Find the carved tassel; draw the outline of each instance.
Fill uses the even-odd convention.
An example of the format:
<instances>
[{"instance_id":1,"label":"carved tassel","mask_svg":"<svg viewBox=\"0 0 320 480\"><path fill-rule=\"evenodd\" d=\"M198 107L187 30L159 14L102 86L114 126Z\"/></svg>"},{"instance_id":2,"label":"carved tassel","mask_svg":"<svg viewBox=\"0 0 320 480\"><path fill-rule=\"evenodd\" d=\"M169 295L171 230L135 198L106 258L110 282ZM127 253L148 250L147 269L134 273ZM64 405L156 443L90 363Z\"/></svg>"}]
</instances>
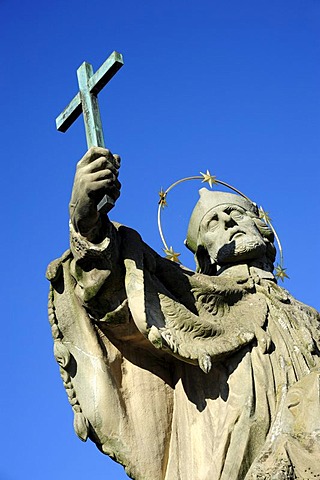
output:
<instances>
[{"instance_id":1,"label":"carved tassel","mask_svg":"<svg viewBox=\"0 0 320 480\"><path fill-rule=\"evenodd\" d=\"M74 415L74 429L77 435L81 440L85 442L87 440L89 431L89 424L82 412L75 412Z\"/></svg>"}]
</instances>

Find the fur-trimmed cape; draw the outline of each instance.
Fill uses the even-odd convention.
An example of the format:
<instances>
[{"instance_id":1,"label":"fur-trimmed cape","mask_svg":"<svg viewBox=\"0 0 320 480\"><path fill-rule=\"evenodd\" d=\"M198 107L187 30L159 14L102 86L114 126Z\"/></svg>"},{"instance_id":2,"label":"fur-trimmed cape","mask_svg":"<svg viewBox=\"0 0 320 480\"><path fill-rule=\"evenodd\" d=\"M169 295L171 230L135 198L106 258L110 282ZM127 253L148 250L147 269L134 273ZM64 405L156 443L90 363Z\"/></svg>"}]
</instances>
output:
<instances>
[{"instance_id":1,"label":"fur-trimmed cape","mask_svg":"<svg viewBox=\"0 0 320 480\"><path fill-rule=\"evenodd\" d=\"M214 480L271 479L283 471L283 479L304 478L306 471L320 474L319 329L319 314L313 309L299 302L277 285L271 274L247 265L236 265L215 278L193 272L160 257L144 243L136 232L126 227L110 223L104 241L94 245L71 230L71 250L49 265L47 275L51 283L49 302L49 315L54 341L54 351L69 400L75 413L74 427L81 440L91 438L102 451L124 465L129 476L137 480Z\"/></svg>"}]
</instances>

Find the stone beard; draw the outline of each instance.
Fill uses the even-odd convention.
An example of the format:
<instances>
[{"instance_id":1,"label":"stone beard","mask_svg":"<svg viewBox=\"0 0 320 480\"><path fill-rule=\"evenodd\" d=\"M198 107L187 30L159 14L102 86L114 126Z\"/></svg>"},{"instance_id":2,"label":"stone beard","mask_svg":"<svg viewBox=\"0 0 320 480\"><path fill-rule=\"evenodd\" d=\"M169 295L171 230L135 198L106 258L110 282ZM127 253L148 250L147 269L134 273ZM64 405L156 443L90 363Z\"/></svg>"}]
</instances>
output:
<instances>
[{"instance_id":1,"label":"stone beard","mask_svg":"<svg viewBox=\"0 0 320 480\"><path fill-rule=\"evenodd\" d=\"M138 480L242 480L306 478L307 474L320 475L319 314L312 308L299 302L277 284L272 273L275 254L272 233L257 216L256 206L240 196L202 190L188 229L187 246L196 256L197 273L162 258L144 243L137 232L103 218L99 228L103 234L96 243L81 235L71 223L70 250L49 265L47 275L50 281L49 314L57 360L68 397L75 415L75 431L82 440L91 439L100 450L122 464L131 478Z\"/></svg>"},{"instance_id":2,"label":"stone beard","mask_svg":"<svg viewBox=\"0 0 320 480\"><path fill-rule=\"evenodd\" d=\"M244 258L248 260L256 258L256 255L263 256L265 252L265 244L261 241L253 239L253 240L246 242L235 242L235 245L229 244L222 247L217 256L214 260L218 263L222 263L224 261L229 262L235 259L239 258L240 260Z\"/></svg>"}]
</instances>

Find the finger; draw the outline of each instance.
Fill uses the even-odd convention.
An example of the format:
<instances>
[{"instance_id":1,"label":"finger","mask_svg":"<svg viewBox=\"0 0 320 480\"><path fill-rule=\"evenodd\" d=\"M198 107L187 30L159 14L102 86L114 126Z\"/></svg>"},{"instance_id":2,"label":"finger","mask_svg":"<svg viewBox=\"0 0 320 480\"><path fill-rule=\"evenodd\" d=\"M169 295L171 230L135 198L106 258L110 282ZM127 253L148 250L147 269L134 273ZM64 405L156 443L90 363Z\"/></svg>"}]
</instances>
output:
<instances>
[{"instance_id":1,"label":"finger","mask_svg":"<svg viewBox=\"0 0 320 480\"><path fill-rule=\"evenodd\" d=\"M104 157L111 160L113 157L112 153L109 150L102 147L91 147L78 163L76 167L82 167L88 165L98 158L100 157Z\"/></svg>"},{"instance_id":2,"label":"finger","mask_svg":"<svg viewBox=\"0 0 320 480\"><path fill-rule=\"evenodd\" d=\"M100 171L91 173L85 176L88 183L91 183L102 180L110 180L110 182L115 182L117 178L117 176L109 169L105 169Z\"/></svg>"},{"instance_id":3,"label":"finger","mask_svg":"<svg viewBox=\"0 0 320 480\"><path fill-rule=\"evenodd\" d=\"M117 169L119 169L121 164L121 159L119 155L118 154L114 154L113 156L116 161L115 165Z\"/></svg>"},{"instance_id":4,"label":"finger","mask_svg":"<svg viewBox=\"0 0 320 480\"><path fill-rule=\"evenodd\" d=\"M108 178L97 178L91 182L87 182L86 185L85 189L88 195L90 196L90 192L92 191L94 192L100 189L108 190L108 191L113 189L120 190L121 188L121 184L116 178L116 180Z\"/></svg>"},{"instance_id":5,"label":"finger","mask_svg":"<svg viewBox=\"0 0 320 480\"><path fill-rule=\"evenodd\" d=\"M88 165L82 166L79 171L83 174L89 174L105 170L109 170L116 176L118 176L118 171L114 164L104 157L99 157L99 158L95 160L91 163Z\"/></svg>"},{"instance_id":6,"label":"finger","mask_svg":"<svg viewBox=\"0 0 320 480\"><path fill-rule=\"evenodd\" d=\"M119 197L121 185L120 182L117 182L117 185L109 180L107 179L103 179L105 180L99 180L95 182L90 185L90 190L88 194L89 196L97 201L100 201L102 197L106 194L110 196L115 200Z\"/></svg>"}]
</instances>

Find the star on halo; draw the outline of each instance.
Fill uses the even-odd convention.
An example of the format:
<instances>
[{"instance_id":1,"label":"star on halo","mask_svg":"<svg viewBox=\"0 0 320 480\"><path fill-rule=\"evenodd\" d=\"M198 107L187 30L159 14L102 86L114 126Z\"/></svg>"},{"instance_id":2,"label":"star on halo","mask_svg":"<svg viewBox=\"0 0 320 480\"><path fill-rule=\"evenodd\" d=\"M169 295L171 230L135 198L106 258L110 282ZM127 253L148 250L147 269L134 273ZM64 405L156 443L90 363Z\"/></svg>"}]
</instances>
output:
<instances>
[{"instance_id":1,"label":"star on halo","mask_svg":"<svg viewBox=\"0 0 320 480\"><path fill-rule=\"evenodd\" d=\"M275 276L277 279L281 279L283 282L285 278L289 278L289 277L286 272L286 268L284 268L280 265L277 265L276 269L275 267Z\"/></svg>"},{"instance_id":2,"label":"star on halo","mask_svg":"<svg viewBox=\"0 0 320 480\"><path fill-rule=\"evenodd\" d=\"M204 173L200 172L203 178L202 183L203 183L207 182L209 185L211 189L213 185L214 184L218 184L217 179L216 181L216 176L210 174L209 170L207 169L206 173Z\"/></svg>"},{"instance_id":3,"label":"star on halo","mask_svg":"<svg viewBox=\"0 0 320 480\"><path fill-rule=\"evenodd\" d=\"M259 218L263 220L266 223L270 223L271 221L271 219L269 213L265 211L264 210L262 206L260 206L259 209Z\"/></svg>"},{"instance_id":4,"label":"star on halo","mask_svg":"<svg viewBox=\"0 0 320 480\"><path fill-rule=\"evenodd\" d=\"M178 257L180 256L180 253L174 252L172 245L170 248L163 249L166 256L165 258L172 261L177 263L181 263Z\"/></svg>"},{"instance_id":5,"label":"star on halo","mask_svg":"<svg viewBox=\"0 0 320 480\"><path fill-rule=\"evenodd\" d=\"M167 193L161 188L161 190L159 192L159 196L160 198L158 204L163 208L168 205L166 200Z\"/></svg>"}]
</instances>

